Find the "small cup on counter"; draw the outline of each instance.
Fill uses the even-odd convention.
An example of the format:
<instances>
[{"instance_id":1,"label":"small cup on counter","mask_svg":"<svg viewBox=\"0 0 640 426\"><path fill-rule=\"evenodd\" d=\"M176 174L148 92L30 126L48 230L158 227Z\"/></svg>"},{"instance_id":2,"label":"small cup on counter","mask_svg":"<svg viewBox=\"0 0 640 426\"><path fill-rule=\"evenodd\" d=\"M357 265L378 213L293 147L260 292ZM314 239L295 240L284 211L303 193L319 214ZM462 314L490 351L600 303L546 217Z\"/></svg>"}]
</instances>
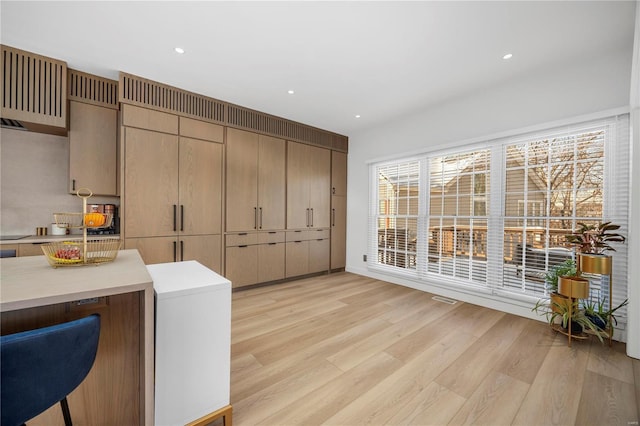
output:
<instances>
[{"instance_id":1,"label":"small cup on counter","mask_svg":"<svg viewBox=\"0 0 640 426\"><path fill-rule=\"evenodd\" d=\"M67 235L69 230L67 224L62 224L52 223L51 226L51 235L56 235L58 236L63 235Z\"/></svg>"}]
</instances>

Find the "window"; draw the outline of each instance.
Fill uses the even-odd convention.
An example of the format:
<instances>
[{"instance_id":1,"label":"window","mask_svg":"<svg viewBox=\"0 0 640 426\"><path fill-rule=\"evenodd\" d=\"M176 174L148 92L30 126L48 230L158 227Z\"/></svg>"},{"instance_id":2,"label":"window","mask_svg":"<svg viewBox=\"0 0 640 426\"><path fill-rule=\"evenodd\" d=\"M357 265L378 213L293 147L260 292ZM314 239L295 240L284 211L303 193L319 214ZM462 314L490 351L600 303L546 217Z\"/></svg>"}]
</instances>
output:
<instances>
[{"instance_id":1,"label":"window","mask_svg":"<svg viewBox=\"0 0 640 426\"><path fill-rule=\"evenodd\" d=\"M486 195L488 190L490 157L490 150L480 150L429 158L429 204L428 227L429 236L428 245L427 270L433 273L485 283L486 273L487 211Z\"/></svg>"},{"instance_id":2,"label":"window","mask_svg":"<svg viewBox=\"0 0 640 426\"><path fill-rule=\"evenodd\" d=\"M426 154L413 159L372 165L372 215L369 266L407 275L419 280L426 280L443 285L473 286L503 297L529 297L533 300L545 295L544 275L553 266L573 256L572 251L564 246L565 235L571 233L579 223L592 223L608 220L621 225L623 234L627 228L629 179L629 148L628 115L485 142L480 146ZM620 277L614 285L613 304L618 305L626 296L626 283L618 282L626 277L626 246L619 247L614 262L614 276Z\"/></svg>"},{"instance_id":3,"label":"window","mask_svg":"<svg viewBox=\"0 0 640 426\"><path fill-rule=\"evenodd\" d=\"M417 223L419 208L419 180L420 176L419 161L407 162L377 167L377 190L378 200L376 213L376 221L377 251L375 258L378 264L405 269L416 269Z\"/></svg>"}]
</instances>

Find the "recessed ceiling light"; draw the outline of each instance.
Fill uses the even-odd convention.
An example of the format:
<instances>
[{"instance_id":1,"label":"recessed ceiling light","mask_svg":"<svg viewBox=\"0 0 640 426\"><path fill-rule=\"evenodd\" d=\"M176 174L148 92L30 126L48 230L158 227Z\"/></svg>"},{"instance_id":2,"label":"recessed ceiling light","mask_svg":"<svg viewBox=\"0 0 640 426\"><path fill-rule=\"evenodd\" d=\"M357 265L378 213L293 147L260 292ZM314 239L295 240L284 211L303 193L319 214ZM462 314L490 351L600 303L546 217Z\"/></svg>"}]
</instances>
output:
<instances>
[{"instance_id":1,"label":"recessed ceiling light","mask_svg":"<svg viewBox=\"0 0 640 426\"><path fill-rule=\"evenodd\" d=\"M177 47L173 50L178 53L181 54L185 53L184 49L180 47Z\"/></svg>"},{"instance_id":2,"label":"recessed ceiling light","mask_svg":"<svg viewBox=\"0 0 640 426\"><path fill-rule=\"evenodd\" d=\"M355 115L355 118L359 118L362 117L358 114L359 115Z\"/></svg>"},{"instance_id":3,"label":"recessed ceiling light","mask_svg":"<svg viewBox=\"0 0 640 426\"><path fill-rule=\"evenodd\" d=\"M286 93L290 94L294 94L295 93L294 90L288 90L288 92Z\"/></svg>"},{"instance_id":4,"label":"recessed ceiling light","mask_svg":"<svg viewBox=\"0 0 640 426\"><path fill-rule=\"evenodd\" d=\"M512 58L513 56L513 54L509 53L505 54L505 56L504 54L503 59L507 60Z\"/></svg>"}]
</instances>

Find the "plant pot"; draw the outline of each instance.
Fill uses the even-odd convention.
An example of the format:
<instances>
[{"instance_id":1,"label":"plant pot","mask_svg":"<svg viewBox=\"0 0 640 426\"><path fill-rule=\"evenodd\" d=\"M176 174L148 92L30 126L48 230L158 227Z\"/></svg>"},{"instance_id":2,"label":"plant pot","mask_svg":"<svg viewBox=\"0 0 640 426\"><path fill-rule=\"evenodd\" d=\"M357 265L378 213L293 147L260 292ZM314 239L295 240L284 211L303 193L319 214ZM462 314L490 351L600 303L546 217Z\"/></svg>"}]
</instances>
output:
<instances>
[{"instance_id":1,"label":"plant pot","mask_svg":"<svg viewBox=\"0 0 640 426\"><path fill-rule=\"evenodd\" d=\"M606 324L605 320L604 320L598 316L594 316L587 314L584 315L600 330L603 331L606 329Z\"/></svg>"},{"instance_id":2,"label":"plant pot","mask_svg":"<svg viewBox=\"0 0 640 426\"><path fill-rule=\"evenodd\" d=\"M581 299L589 297L589 281L584 278L573 276L563 276L558 278L558 291L560 294L570 298L581 298Z\"/></svg>"},{"instance_id":3,"label":"plant pot","mask_svg":"<svg viewBox=\"0 0 640 426\"><path fill-rule=\"evenodd\" d=\"M578 253L579 267L581 272L604 275L611 275L612 269L612 257L604 254Z\"/></svg>"},{"instance_id":4,"label":"plant pot","mask_svg":"<svg viewBox=\"0 0 640 426\"><path fill-rule=\"evenodd\" d=\"M577 335L582 333L583 332L583 328L581 324L577 323L578 322L571 321L571 334L573 335ZM567 332L568 332L568 327L566 328L563 327L563 330Z\"/></svg>"},{"instance_id":5,"label":"plant pot","mask_svg":"<svg viewBox=\"0 0 640 426\"><path fill-rule=\"evenodd\" d=\"M551 311L557 313L562 314L568 307L570 303L569 298L565 296L558 293L551 293L550 297L551 299Z\"/></svg>"}]
</instances>

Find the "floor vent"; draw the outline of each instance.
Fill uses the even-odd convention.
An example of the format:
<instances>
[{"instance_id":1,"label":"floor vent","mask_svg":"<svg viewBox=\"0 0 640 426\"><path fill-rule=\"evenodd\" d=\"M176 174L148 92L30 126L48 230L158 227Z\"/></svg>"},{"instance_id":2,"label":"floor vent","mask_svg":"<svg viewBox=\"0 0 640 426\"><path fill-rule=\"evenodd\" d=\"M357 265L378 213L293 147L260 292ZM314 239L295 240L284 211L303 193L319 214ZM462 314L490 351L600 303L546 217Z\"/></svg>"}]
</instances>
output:
<instances>
[{"instance_id":1,"label":"floor vent","mask_svg":"<svg viewBox=\"0 0 640 426\"><path fill-rule=\"evenodd\" d=\"M458 301L451 299L440 296L433 296L432 299L437 301L452 305L456 303Z\"/></svg>"}]
</instances>

